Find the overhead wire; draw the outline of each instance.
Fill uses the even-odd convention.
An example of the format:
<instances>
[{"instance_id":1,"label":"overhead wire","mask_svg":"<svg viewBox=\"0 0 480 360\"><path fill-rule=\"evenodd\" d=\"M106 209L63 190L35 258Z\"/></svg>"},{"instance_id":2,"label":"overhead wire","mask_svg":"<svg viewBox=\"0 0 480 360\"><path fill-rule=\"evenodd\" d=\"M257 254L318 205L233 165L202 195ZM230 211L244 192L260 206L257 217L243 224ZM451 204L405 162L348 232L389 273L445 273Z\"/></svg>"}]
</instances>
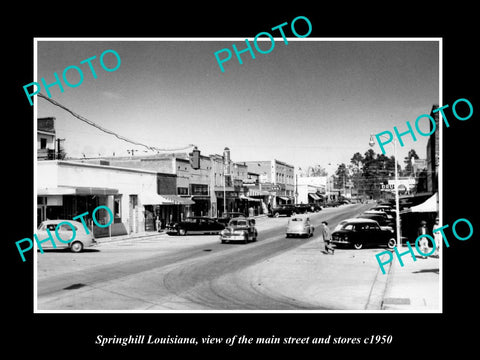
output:
<instances>
[{"instance_id":1,"label":"overhead wire","mask_svg":"<svg viewBox=\"0 0 480 360\"><path fill-rule=\"evenodd\" d=\"M76 118L108 134L112 135L121 140L138 146L142 146L152 151L161 152L170 152L186 150L196 146L192 144L179 148L160 148L144 144L127 138L101 126L90 120L76 113L63 105L52 99L40 93L36 95L46 100L56 106L61 108L69 113Z\"/></svg>"}]
</instances>

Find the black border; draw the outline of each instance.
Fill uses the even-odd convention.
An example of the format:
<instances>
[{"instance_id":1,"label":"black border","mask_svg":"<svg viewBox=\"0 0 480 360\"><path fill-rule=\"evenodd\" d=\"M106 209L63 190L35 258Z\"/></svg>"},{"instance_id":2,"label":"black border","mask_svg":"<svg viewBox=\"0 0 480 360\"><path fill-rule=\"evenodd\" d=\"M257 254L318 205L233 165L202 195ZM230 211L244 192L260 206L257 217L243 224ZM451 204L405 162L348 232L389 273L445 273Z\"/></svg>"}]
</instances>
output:
<instances>
[{"instance_id":1,"label":"black border","mask_svg":"<svg viewBox=\"0 0 480 360\"><path fill-rule=\"evenodd\" d=\"M24 9L14 26L4 24L8 64L6 133L11 140L5 150L7 184L4 217L7 223L4 249L7 266L4 275L7 279L6 310L8 317L6 345L18 351L27 346L40 355L136 353L140 351L160 356L173 350L177 355L184 354L248 352L262 350L294 355L308 351L318 355L328 351L337 354L347 350L359 354L394 354L399 351L414 355L426 350L430 356L454 345L466 350L475 344L474 331L466 327L475 311L475 278L478 229L478 214L472 209L476 202L476 128L480 111L476 82L479 78L475 49L475 7L456 2L447 9L443 6L422 8L412 4L386 5L382 8L370 7L364 4L352 6L343 3L334 8L318 5L295 9L279 4L261 13L259 6L241 3L234 7L226 3L209 8L205 6L195 9L185 4L181 10L156 4L135 4L133 9L117 2L104 7L86 4L76 8L55 7L54 3L38 5ZM451 248L444 250L444 314L33 314L33 256L22 264L14 244L17 240L31 236L33 187L33 110L26 101L22 86L33 80L33 37L100 37L232 37L250 37L300 15L308 17L313 25L312 37L443 37L443 104L451 104L459 98L468 98L474 106L474 117L464 122L454 120L444 132L443 154L444 222L450 224L459 218L469 218L475 229L474 236L467 242L451 241ZM289 336L331 336L357 337L378 334L394 335L394 342L387 346L276 346L198 347L173 345L165 346L134 346L101 348L94 344L97 334L124 336L141 334L226 337L236 334L250 337Z\"/></svg>"}]
</instances>

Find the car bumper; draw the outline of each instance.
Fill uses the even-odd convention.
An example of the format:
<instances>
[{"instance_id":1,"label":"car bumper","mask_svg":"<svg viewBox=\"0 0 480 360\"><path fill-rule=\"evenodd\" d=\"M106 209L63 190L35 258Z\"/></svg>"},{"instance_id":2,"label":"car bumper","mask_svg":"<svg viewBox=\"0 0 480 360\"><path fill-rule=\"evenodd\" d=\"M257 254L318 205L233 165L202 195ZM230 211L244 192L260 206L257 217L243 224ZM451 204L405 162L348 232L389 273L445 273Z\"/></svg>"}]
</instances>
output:
<instances>
[{"instance_id":1,"label":"car bumper","mask_svg":"<svg viewBox=\"0 0 480 360\"><path fill-rule=\"evenodd\" d=\"M243 241L245 240L245 236L242 234L236 234L232 235L221 235L220 237L221 241Z\"/></svg>"},{"instance_id":2,"label":"car bumper","mask_svg":"<svg viewBox=\"0 0 480 360\"><path fill-rule=\"evenodd\" d=\"M307 231L295 231L293 232L286 232L286 235L293 236L307 235L310 233Z\"/></svg>"},{"instance_id":3,"label":"car bumper","mask_svg":"<svg viewBox=\"0 0 480 360\"><path fill-rule=\"evenodd\" d=\"M330 240L330 243L338 245L350 245L351 243L350 241L342 239L334 239Z\"/></svg>"}]
</instances>

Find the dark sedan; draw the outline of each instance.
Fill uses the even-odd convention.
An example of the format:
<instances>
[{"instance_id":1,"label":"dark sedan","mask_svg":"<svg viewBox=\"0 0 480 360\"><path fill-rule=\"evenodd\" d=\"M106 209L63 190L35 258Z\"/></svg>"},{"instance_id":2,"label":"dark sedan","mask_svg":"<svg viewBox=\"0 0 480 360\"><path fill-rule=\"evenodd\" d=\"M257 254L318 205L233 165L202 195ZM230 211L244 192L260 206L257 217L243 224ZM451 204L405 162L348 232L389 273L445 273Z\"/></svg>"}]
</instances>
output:
<instances>
[{"instance_id":1,"label":"dark sedan","mask_svg":"<svg viewBox=\"0 0 480 360\"><path fill-rule=\"evenodd\" d=\"M295 205L291 204L284 204L286 205L282 205L272 208L269 214L270 217L278 217L282 215L290 216L295 213L296 213L296 210Z\"/></svg>"},{"instance_id":2,"label":"dark sedan","mask_svg":"<svg viewBox=\"0 0 480 360\"><path fill-rule=\"evenodd\" d=\"M176 235L197 234L217 234L226 227L214 219L207 217L189 217L182 221L178 222L167 225L167 234L171 235L175 234Z\"/></svg>"},{"instance_id":3,"label":"dark sedan","mask_svg":"<svg viewBox=\"0 0 480 360\"><path fill-rule=\"evenodd\" d=\"M339 245L345 245L352 246L356 249L360 249L365 246L369 245L374 246L386 246L391 249L396 246L396 240L393 230L389 229L382 229L376 221L370 219L360 218L354 218L352 219L348 219L340 222L332 233L332 243Z\"/></svg>"},{"instance_id":4,"label":"dark sedan","mask_svg":"<svg viewBox=\"0 0 480 360\"><path fill-rule=\"evenodd\" d=\"M241 217L246 217L244 213L240 212L225 212L222 217L218 218L217 217L217 221L225 225L226 226L232 218Z\"/></svg>"}]
</instances>

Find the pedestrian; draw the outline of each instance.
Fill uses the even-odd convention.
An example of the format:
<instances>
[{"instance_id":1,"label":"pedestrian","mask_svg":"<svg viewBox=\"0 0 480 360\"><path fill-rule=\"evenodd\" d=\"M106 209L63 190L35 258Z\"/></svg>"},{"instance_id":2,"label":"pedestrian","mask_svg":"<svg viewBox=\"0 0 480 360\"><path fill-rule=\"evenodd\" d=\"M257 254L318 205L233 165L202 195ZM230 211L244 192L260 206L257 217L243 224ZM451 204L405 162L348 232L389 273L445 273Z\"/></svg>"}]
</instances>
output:
<instances>
[{"instance_id":1,"label":"pedestrian","mask_svg":"<svg viewBox=\"0 0 480 360\"><path fill-rule=\"evenodd\" d=\"M322 222L321 231L322 236L325 246L325 251L328 255L330 250L331 251L333 256L334 254L334 247L330 244L331 240L331 233L329 228L328 227L328 223L325 221Z\"/></svg>"},{"instance_id":2,"label":"pedestrian","mask_svg":"<svg viewBox=\"0 0 480 360\"><path fill-rule=\"evenodd\" d=\"M435 220L435 224L433 228L433 233L435 244L435 251L433 255L437 257L441 256L440 255L440 249L442 238L441 232L439 231L435 232L435 230L440 228L441 227L439 224L439 219L438 216Z\"/></svg>"},{"instance_id":3,"label":"pedestrian","mask_svg":"<svg viewBox=\"0 0 480 360\"><path fill-rule=\"evenodd\" d=\"M420 251L425 254L426 253L428 253L428 241L426 237L422 237L419 243L420 245ZM422 219L421 224L417 232L417 238L422 235L427 234L427 232L426 221L423 220ZM426 255L422 255L422 259L426 259Z\"/></svg>"}]
</instances>

